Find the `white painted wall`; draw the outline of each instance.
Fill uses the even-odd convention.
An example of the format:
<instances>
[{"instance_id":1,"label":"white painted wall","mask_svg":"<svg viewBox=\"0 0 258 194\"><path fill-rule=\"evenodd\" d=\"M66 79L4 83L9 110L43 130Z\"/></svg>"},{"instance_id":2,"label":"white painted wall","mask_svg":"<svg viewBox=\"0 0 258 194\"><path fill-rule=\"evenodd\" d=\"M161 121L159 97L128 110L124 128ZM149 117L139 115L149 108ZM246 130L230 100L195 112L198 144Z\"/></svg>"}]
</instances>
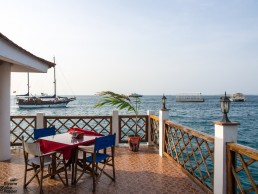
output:
<instances>
[{"instance_id":1,"label":"white painted wall","mask_svg":"<svg viewBox=\"0 0 258 194\"><path fill-rule=\"evenodd\" d=\"M10 159L11 155L10 148L10 94L11 66L9 63L3 62L5 63L0 63L0 161L2 161Z\"/></svg>"}]
</instances>

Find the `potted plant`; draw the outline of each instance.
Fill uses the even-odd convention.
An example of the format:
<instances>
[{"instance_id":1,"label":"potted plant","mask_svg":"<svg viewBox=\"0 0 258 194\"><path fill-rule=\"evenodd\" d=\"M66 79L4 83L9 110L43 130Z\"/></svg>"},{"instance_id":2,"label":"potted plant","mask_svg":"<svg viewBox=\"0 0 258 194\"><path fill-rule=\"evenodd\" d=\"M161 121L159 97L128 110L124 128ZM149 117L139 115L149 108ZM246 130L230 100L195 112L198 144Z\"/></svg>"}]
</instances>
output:
<instances>
[{"instance_id":1,"label":"potted plant","mask_svg":"<svg viewBox=\"0 0 258 194\"><path fill-rule=\"evenodd\" d=\"M104 91L97 93L97 94L102 97L100 100L101 101L94 106L96 107L100 107L104 105L109 105L114 106L120 110L127 109L128 112L133 111L135 114L135 128L134 135L129 135L128 137L129 149L133 151L138 151L141 138L138 134L137 128L138 122L138 111L141 100L138 95L130 96L130 97L122 94L118 94L110 91ZM130 99L131 96L134 99L132 100Z\"/></svg>"}]
</instances>

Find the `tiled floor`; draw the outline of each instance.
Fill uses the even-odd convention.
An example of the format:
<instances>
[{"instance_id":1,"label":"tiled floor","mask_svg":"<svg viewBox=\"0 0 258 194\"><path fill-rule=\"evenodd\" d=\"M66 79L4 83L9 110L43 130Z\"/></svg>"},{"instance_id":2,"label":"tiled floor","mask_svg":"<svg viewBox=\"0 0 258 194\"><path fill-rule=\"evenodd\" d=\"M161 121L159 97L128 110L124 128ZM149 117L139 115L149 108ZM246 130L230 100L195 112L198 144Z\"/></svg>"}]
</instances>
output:
<instances>
[{"instance_id":1,"label":"tiled floor","mask_svg":"<svg viewBox=\"0 0 258 194\"><path fill-rule=\"evenodd\" d=\"M143 193L150 194L154 193L159 194L163 193L194 194L205 193L178 168L169 160L165 157L161 158L158 154L158 151L156 147L152 146L141 145L139 152L130 152L127 147L121 146L116 148L116 156L115 160L116 168L116 182L113 182L104 175L101 177L96 189L96 193L101 193L134 194ZM10 161L0 162L0 193L39 193L37 180L30 183L26 189L23 189L24 164L23 157L23 153L21 149L14 149L12 152L12 157ZM76 187L71 186L69 178L69 186L64 186L58 178L54 179L45 179L43 186L44 193L59 193L66 194L92 193L92 180L90 175L85 175L79 182ZM18 178L14 181L10 180L10 178ZM70 178L71 172L69 171L68 177ZM6 192L3 191L4 188Z\"/></svg>"}]
</instances>

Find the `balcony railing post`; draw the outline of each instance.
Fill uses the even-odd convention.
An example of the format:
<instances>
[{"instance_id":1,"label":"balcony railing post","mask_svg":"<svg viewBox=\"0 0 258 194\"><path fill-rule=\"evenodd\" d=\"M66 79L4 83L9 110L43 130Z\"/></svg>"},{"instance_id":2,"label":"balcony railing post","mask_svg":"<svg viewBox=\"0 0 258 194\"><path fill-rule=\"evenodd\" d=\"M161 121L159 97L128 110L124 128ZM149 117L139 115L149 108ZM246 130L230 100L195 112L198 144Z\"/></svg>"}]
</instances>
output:
<instances>
[{"instance_id":1,"label":"balcony railing post","mask_svg":"<svg viewBox=\"0 0 258 194\"><path fill-rule=\"evenodd\" d=\"M148 120L148 145L153 145L153 142L151 140L151 128L150 115L154 115L155 113L155 111L151 110L147 110Z\"/></svg>"},{"instance_id":2,"label":"balcony railing post","mask_svg":"<svg viewBox=\"0 0 258 194\"><path fill-rule=\"evenodd\" d=\"M45 113L36 113L36 127L37 129L44 128L44 119Z\"/></svg>"},{"instance_id":3,"label":"balcony railing post","mask_svg":"<svg viewBox=\"0 0 258 194\"><path fill-rule=\"evenodd\" d=\"M112 115L112 133L116 133L116 146L120 145L119 144L119 127L118 114L118 110L113 110Z\"/></svg>"},{"instance_id":4,"label":"balcony railing post","mask_svg":"<svg viewBox=\"0 0 258 194\"><path fill-rule=\"evenodd\" d=\"M165 123L164 121L169 119L169 110L167 109L163 109L159 111L159 155L162 156L163 156L164 146L164 138L165 126L164 122Z\"/></svg>"},{"instance_id":5,"label":"balcony railing post","mask_svg":"<svg viewBox=\"0 0 258 194\"><path fill-rule=\"evenodd\" d=\"M237 126L240 124L237 122L225 122L217 121L212 123L216 124L215 125L215 143L214 150L215 148L214 159L214 193L217 194L226 194L227 192L227 167L226 148L226 144L229 142L237 142Z\"/></svg>"}]
</instances>

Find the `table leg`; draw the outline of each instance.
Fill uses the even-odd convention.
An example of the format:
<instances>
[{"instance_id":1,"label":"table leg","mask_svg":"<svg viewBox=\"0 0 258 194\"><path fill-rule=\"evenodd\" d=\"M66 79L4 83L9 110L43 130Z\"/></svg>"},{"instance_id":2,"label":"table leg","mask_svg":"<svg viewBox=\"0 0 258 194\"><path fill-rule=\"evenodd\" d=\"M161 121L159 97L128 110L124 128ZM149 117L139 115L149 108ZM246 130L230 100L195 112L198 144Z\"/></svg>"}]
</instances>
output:
<instances>
[{"instance_id":1,"label":"table leg","mask_svg":"<svg viewBox=\"0 0 258 194\"><path fill-rule=\"evenodd\" d=\"M72 172L72 177L71 184L74 185L75 185L76 181L76 171L75 173L76 166L75 168L76 163L78 150L76 148L72 153L71 159L71 163L72 169L71 168Z\"/></svg>"}]
</instances>

